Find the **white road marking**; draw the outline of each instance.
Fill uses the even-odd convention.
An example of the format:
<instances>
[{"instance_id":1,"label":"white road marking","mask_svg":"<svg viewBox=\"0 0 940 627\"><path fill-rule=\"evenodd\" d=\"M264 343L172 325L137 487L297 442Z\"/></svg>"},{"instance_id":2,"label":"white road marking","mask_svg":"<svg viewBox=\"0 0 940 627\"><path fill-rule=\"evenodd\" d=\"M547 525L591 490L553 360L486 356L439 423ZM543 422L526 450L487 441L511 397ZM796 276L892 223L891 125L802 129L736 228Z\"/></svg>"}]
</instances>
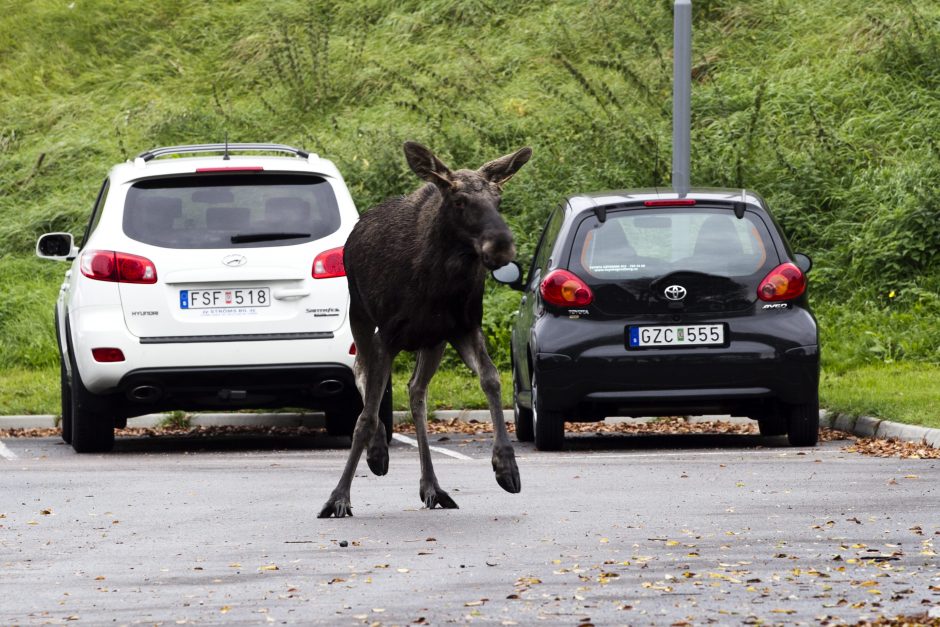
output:
<instances>
[{"instance_id":1,"label":"white road marking","mask_svg":"<svg viewBox=\"0 0 940 627\"><path fill-rule=\"evenodd\" d=\"M449 450L441 447L429 446L430 450L462 460L474 461L474 458L468 456L458 452ZM399 433L394 433L392 437L395 440L417 448L419 443L416 440Z\"/></svg>"},{"instance_id":2,"label":"white road marking","mask_svg":"<svg viewBox=\"0 0 940 627\"><path fill-rule=\"evenodd\" d=\"M0 457L1 457L9 461L13 461L19 458L0 440Z\"/></svg>"}]
</instances>

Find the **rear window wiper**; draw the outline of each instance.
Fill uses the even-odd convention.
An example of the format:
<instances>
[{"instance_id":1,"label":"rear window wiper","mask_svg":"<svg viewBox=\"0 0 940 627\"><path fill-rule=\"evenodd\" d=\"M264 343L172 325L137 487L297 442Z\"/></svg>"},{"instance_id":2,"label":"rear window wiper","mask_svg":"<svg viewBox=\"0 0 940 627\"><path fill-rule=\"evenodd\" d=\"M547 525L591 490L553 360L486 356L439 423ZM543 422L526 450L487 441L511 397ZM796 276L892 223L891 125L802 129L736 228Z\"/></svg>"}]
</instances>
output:
<instances>
[{"instance_id":1,"label":"rear window wiper","mask_svg":"<svg viewBox=\"0 0 940 627\"><path fill-rule=\"evenodd\" d=\"M235 244L242 243L248 243L281 240L303 238L311 237L311 233L289 232L269 232L267 233L261 233L239 234L231 236L231 242Z\"/></svg>"}]
</instances>

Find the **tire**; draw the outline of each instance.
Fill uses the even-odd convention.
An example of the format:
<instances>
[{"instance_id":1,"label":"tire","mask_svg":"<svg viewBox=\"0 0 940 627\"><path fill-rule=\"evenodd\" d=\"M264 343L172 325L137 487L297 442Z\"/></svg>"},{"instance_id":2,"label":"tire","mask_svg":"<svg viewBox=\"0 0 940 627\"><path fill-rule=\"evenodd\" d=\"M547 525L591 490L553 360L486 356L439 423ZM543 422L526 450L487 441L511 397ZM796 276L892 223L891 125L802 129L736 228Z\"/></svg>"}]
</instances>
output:
<instances>
[{"instance_id":1,"label":"tire","mask_svg":"<svg viewBox=\"0 0 940 627\"><path fill-rule=\"evenodd\" d=\"M72 404L70 384L64 362L64 358L60 355L60 378L61 418L60 427L62 440L67 444L71 444L72 440Z\"/></svg>"},{"instance_id":2,"label":"tire","mask_svg":"<svg viewBox=\"0 0 940 627\"><path fill-rule=\"evenodd\" d=\"M562 449L564 445L564 417L561 412L548 410L544 406L543 400L538 393L537 374L533 371L532 380L532 417L535 446L539 451L557 451Z\"/></svg>"},{"instance_id":3,"label":"tire","mask_svg":"<svg viewBox=\"0 0 940 627\"><path fill-rule=\"evenodd\" d=\"M789 405L787 416L787 431L788 441L791 446L814 446L818 443L819 425L819 417L818 396L814 395L814 399L807 403Z\"/></svg>"},{"instance_id":4,"label":"tire","mask_svg":"<svg viewBox=\"0 0 940 627\"><path fill-rule=\"evenodd\" d=\"M531 408L525 408L520 405L518 398L518 375L514 367L513 371L514 409L514 419L516 438L519 442L532 442L534 439L533 412Z\"/></svg>"},{"instance_id":5,"label":"tire","mask_svg":"<svg viewBox=\"0 0 940 627\"><path fill-rule=\"evenodd\" d=\"M757 419L760 435L764 437L772 437L786 435L788 430L786 412L780 407L770 406L762 413L752 417Z\"/></svg>"},{"instance_id":6,"label":"tire","mask_svg":"<svg viewBox=\"0 0 940 627\"><path fill-rule=\"evenodd\" d=\"M362 401L358 399L353 405L338 409L330 410L325 413L325 421L327 433L332 437L352 436L359 416L362 410ZM380 420L386 428L386 441L390 442L392 438L394 418L391 379L389 379L378 412Z\"/></svg>"},{"instance_id":7,"label":"tire","mask_svg":"<svg viewBox=\"0 0 940 627\"><path fill-rule=\"evenodd\" d=\"M113 448L115 440L114 429L114 419L103 400L90 392L84 387L79 374L73 363L73 373L70 392L71 402L71 443L74 450L79 453L91 453L108 452Z\"/></svg>"}]
</instances>

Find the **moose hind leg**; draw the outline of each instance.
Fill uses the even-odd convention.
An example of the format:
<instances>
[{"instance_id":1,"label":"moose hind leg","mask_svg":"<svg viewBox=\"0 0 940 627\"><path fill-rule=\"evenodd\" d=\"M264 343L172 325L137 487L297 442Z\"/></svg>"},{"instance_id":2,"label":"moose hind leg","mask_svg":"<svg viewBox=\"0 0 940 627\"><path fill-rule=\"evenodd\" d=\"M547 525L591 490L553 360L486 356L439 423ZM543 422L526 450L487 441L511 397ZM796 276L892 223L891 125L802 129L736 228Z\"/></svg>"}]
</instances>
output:
<instances>
[{"instance_id":1,"label":"moose hind leg","mask_svg":"<svg viewBox=\"0 0 940 627\"><path fill-rule=\"evenodd\" d=\"M423 349L418 352L416 366L409 383L409 393L411 410L415 425L421 468L421 477L419 487L419 496L429 510L439 506L446 509L457 509L457 505L453 500L439 485L433 468L428 440L426 419L427 415L426 401L428 384L439 365L446 345L442 343L432 348Z\"/></svg>"},{"instance_id":2,"label":"moose hind leg","mask_svg":"<svg viewBox=\"0 0 940 627\"><path fill-rule=\"evenodd\" d=\"M363 409L357 421L352 440L352 444L344 470L338 483L319 513L318 518L328 518L332 516L339 518L352 515L350 496L351 485L359 459L366 445L372 441L379 422L378 410L385 388L385 384L391 369L392 357L372 331L372 326L368 334L362 332L361 325L356 325L351 317L351 322L358 349L355 367L357 382L363 390Z\"/></svg>"},{"instance_id":3,"label":"moose hind leg","mask_svg":"<svg viewBox=\"0 0 940 627\"><path fill-rule=\"evenodd\" d=\"M517 493L521 492L521 480L512 445L509 439L502 408L501 385L498 371L486 351L484 336L479 328L470 334L453 343L455 348L469 368L479 376L482 389L487 399L495 434L492 458L492 464L497 482L506 492Z\"/></svg>"}]
</instances>

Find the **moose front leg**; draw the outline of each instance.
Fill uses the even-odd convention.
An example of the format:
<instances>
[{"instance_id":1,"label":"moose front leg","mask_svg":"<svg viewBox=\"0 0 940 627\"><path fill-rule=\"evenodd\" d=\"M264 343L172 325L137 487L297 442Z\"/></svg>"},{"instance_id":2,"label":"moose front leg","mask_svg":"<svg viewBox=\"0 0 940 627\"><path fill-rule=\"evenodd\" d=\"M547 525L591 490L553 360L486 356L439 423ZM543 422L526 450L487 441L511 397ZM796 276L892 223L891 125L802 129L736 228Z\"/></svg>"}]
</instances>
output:
<instances>
[{"instance_id":1,"label":"moose front leg","mask_svg":"<svg viewBox=\"0 0 940 627\"><path fill-rule=\"evenodd\" d=\"M442 343L435 347L421 350L417 353L417 362L409 384L410 404L417 437L421 470L421 477L419 487L419 496L429 510L437 506L447 509L459 507L453 500L439 485L433 468L428 439L426 420L427 412L426 401L428 384L439 365L446 345Z\"/></svg>"},{"instance_id":2,"label":"moose front leg","mask_svg":"<svg viewBox=\"0 0 940 627\"><path fill-rule=\"evenodd\" d=\"M363 409L357 420L353 435L351 449L339 482L318 514L318 518L328 518L332 516L339 518L352 515L350 496L351 485L362 451L371 443L380 423L378 415L379 407L391 369L393 357L372 334L371 330L367 333L361 331L356 324L351 324L359 351L356 358L355 369L357 385L362 392L363 402ZM385 466L387 470L387 453ZM370 454L370 467L372 461Z\"/></svg>"},{"instance_id":3,"label":"moose front leg","mask_svg":"<svg viewBox=\"0 0 940 627\"><path fill-rule=\"evenodd\" d=\"M469 368L479 376L481 387L487 399L495 434L492 462L497 482L506 492L517 493L521 492L521 480L515 459L513 447L509 439L502 408L501 385L498 371L492 362L486 350L484 336L478 328L475 332L453 343L453 345Z\"/></svg>"}]
</instances>

